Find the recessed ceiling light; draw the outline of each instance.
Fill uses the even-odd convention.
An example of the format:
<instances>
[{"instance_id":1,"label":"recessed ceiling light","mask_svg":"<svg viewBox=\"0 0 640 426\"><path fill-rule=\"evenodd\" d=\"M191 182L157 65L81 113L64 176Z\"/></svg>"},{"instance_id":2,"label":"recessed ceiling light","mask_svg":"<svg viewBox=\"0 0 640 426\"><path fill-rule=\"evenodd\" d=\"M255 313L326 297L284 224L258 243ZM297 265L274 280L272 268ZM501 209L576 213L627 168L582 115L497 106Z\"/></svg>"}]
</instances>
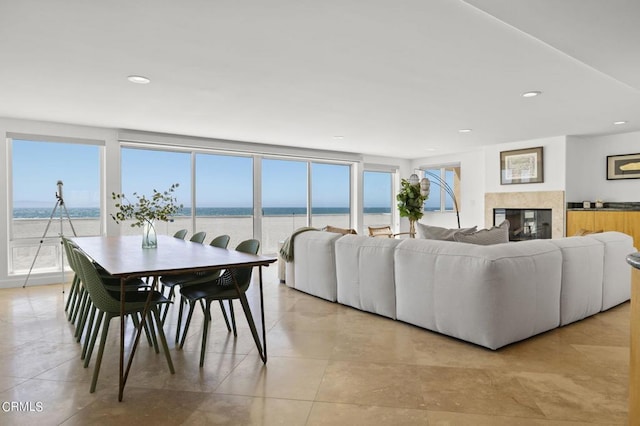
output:
<instances>
[{"instance_id":1,"label":"recessed ceiling light","mask_svg":"<svg viewBox=\"0 0 640 426\"><path fill-rule=\"evenodd\" d=\"M138 84L146 84L150 83L150 79L146 77L138 75L131 75L127 77L128 81Z\"/></svg>"},{"instance_id":2,"label":"recessed ceiling light","mask_svg":"<svg viewBox=\"0 0 640 426\"><path fill-rule=\"evenodd\" d=\"M612 123L615 125L622 125L627 124L627 121L616 121Z\"/></svg>"},{"instance_id":3,"label":"recessed ceiling light","mask_svg":"<svg viewBox=\"0 0 640 426\"><path fill-rule=\"evenodd\" d=\"M472 129L459 129L458 132L461 133L468 133L472 132Z\"/></svg>"},{"instance_id":4,"label":"recessed ceiling light","mask_svg":"<svg viewBox=\"0 0 640 426\"><path fill-rule=\"evenodd\" d=\"M343 140L345 137L341 135L337 135L332 137L334 138L332 139L337 140Z\"/></svg>"},{"instance_id":5,"label":"recessed ceiling light","mask_svg":"<svg viewBox=\"0 0 640 426\"><path fill-rule=\"evenodd\" d=\"M522 93L522 97L528 98L533 97L535 97L540 95L543 93L540 91L530 91Z\"/></svg>"}]
</instances>

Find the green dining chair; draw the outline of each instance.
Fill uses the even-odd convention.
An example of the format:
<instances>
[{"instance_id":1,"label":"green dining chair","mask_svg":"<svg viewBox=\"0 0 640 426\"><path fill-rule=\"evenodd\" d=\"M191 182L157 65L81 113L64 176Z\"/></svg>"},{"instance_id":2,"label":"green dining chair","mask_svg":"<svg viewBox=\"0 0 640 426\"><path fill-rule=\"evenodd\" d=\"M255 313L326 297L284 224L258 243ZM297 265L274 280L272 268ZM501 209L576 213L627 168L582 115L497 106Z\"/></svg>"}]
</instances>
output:
<instances>
[{"instance_id":1,"label":"green dining chair","mask_svg":"<svg viewBox=\"0 0 640 426\"><path fill-rule=\"evenodd\" d=\"M209 282L185 286L180 289L181 296L186 300L189 306L189 310L180 342L179 348L183 347L196 303L202 300L204 304L203 333L202 338L200 360L200 367L203 367L206 347L209 324L211 320L210 310L212 301L229 301L231 321L235 332L235 321L232 304L233 300L239 299L246 317L257 348L261 353L262 348L246 295L246 292L250 286L253 267L246 267L242 268L234 268L225 270L220 277ZM257 255L260 244L258 240L251 239L242 242L236 247L236 251Z\"/></svg>"},{"instance_id":2,"label":"green dining chair","mask_svg":"<svg viewBox=\"0 0 640 426\"><path fill-rule=\"evenodd\" d=\"M166 297L170 300L173 301L175 297L175 287L184 285L191 281L199 282L211 280L217 278L221 272L217 271L212 273L210 272L182 274L162 276L161 278L162 288L168 287L169 291ZM210 242L210 246L221 248L227 248L230 238L228 235L221 235L216 237ZM180 314L177 327L179 332L181 326L182 302L180 300ZM165 322L168 312L168 306L166 306L162 314L162 321ZM178 333L176 336L176 344L178 341Z\"/></svg>"},{"instance_id":3,"label":"green dining chair","mask_svg":"<svg viewBox=\"0 0 640 426\"><path fill-rule=\"evenodd\" d=\"M121 315L121 302L105 288L103 280L95 266L87 256L78 249L74 249L74 254L79 268L81 279L85 286L93 304L99 312L95 326L92 332L87 354L85 360L84 367L88 367L94 345L101 325L102 329L101 337L89 393L95 392L98 377L108 334L110 320ZM162 326L157 306L170 302L160 293L154 290L151 295L150 311L148 317L150 334L156 339L156 331L163 349L169 369L172 374L175 372ZM124 307L124 314L138 315L142 313L150 290L145 291L127 292Z\"/></svg>"},{"instance_id":4,"label":"green dining chair","mask_svg":"<svg viewBox=\"0 0 640 426\"><path fill-rule=\"evenodd\" d=\"M179 239L185 239L186 236L188 231L187 229L180 229L182 230L179 230L172 236Z\"/></svg>"}]
</instances>

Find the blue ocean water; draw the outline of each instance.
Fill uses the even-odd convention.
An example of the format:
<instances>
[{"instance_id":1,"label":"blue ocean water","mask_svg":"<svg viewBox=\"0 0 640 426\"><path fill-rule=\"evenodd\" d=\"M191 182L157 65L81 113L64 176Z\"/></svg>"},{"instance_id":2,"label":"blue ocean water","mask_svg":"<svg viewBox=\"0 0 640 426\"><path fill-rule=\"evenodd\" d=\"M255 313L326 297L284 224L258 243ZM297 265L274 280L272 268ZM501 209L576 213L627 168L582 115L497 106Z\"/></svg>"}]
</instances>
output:
<instances>
[{"instance_id":1,"label":"blue ocean water","mask_svg":"<svg viewBox=\"0 0 640 426\"><path fill-rule=\"evenodd\" d=\"M196 210L196 216L251 216L253 212L253 208L249 207L198 207ZM13 208L13 217L19 219L47 219L51 217L52 209L42 208ZM307 209L304 207L265 207L262 212L264 216L306 215ZM66 207L70 218L97 218L100 214L99 208L80 208ZM317 207L312 209L312 214L316 215L343 214L349 214L349 207ZM391 212L391 209L387 207L364 207L364 214L387 214ZM185 207L177 216L191 216L191 208ZM56 209L54 216L56 218L60 216L60 210Z\"/></svg>"}]
</instances>

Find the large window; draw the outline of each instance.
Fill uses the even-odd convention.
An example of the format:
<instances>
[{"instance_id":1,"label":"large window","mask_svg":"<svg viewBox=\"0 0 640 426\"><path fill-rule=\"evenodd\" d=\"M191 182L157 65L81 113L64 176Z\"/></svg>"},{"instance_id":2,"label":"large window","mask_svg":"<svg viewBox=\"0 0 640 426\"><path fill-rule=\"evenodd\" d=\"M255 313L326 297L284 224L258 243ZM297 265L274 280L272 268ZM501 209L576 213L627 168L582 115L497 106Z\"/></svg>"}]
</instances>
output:
<instances>
[{"instance_id":1,"label":"large window","mask_svg":"<svg viewBox=\"0 0 640 426\"><path fill-rule=\"evenodd\" d=\"M350 228L350 166L338 164L311 163L311 225L317 228L321 228L328 225L344 228Z\"/></svg>"},{"instance_id":2,"label":"large window","mask_svg":"<svg viewBox=\"0 0 640 426\"><path fill-rule=\"evenodd\" d=\"M392 186L393 180L393 173L384 171L365 171L363 177L363 232L370 226L383 226L387 225L392 226L392 209L394 205Z\"/></svg>"},{"instance_id":3,"label":"large window","mask_svg":"<svg viewBox=\"0 0 640 426\"><path fill-rule=\"evenodd\" d=\"M101 147L93 144L36 141L19 139L13 139L11 143L11 170L12 174L9 272L15 274L25 273L33 267L32 271L43 272L60 270L63 257L59 237L61 233L66 236L82 236L99 235L101 231L101 220L100 205Z\"/></svg>"},{"instance_id":4,"label":"large window","mask_svg":"<svg viewBox=\"0 0 640 426\"><path fill-rule=\"evenodd\" d=\"M253 238L253 158L227 155L196 154L196 175L195 179L196 197L196 230L201 231L206 231L208 236L207 241L217 236L225 233L231 237L229 248L234 248L240 242L247 239Z\"/></svg>"},{"instance_id":5,"label":"large window","mask_svg":"<svg viewBox=\"0 0 640 426\"><path fill-rule=\"evenodd\" d=\"M262 159L262 205L263 209L262 232L262 253L276 253L278 242L283 240L298 228L308 224L307 215L308 191L308 163L304 161L299 161L275 159Z\"/></svg>"},{"instance_id":6,"label":"large window","mask_svg":"<svg viewBox=\"0 0 640 426\"><path fill-rule=\"evenodd\" d=\"M426 201L424 211L441 212L449 212L455 210L453 197L455 197L459 207L460 167L440 167L438 168L430 168L424 170L424 177L428 178L431 183L429 197Z\"/></svg>"},{"instance_id":7,"label":"large window","mask_svg":"<svg viewBox=\"0 0 640 426\"><path fill-rule=\"evenodd\" d=\"M160 191L166 191L173 183L178 183L180 187L174 192L179 204L183 204L184 208L171 222L161 222L156 224L157 233L170 235L183 228L191 230L191 153L131 148L122 148L121 155L122 192L130 201L135 202L135 198L130 198L135 193L148 196L152 194L154 189ZM141 234L141 228L132 228L125 223L121 225L121 231L123 235L132 235Z\"/></svg>"}]
</instances>

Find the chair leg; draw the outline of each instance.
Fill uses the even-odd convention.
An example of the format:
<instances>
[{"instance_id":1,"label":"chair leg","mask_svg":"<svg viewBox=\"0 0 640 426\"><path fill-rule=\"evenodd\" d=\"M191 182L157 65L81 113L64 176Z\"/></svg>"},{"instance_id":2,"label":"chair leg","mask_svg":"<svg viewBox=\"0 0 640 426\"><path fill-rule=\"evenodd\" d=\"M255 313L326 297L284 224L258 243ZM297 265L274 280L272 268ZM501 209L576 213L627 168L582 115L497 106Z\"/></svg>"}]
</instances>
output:
<instances>
[{"instance_id":1,"label":"chair leg","mask_svg":"<svg viewBox=\"0 0 640 426\"><path fill-rule=\"evenodd\" d=\"M162 324L164 324L167 316L170 303L166 303L164 308L164 312L162 312L162 306L161 308L160 306L160 310L162 313ZM171 301L175 298L175 289L174 291L175 286L171 286L167 297L168 300Z\"/></svg>"},{"instance_id":2,"label":"chair leg","mask_svg":"<svg viewBox=\"0 0 640 426\"><path fill-rule=\"evenodd\" d=\"M188 302L189 306L189 310L185 324L181 340L179 346L180 349L182 349L184 344L189 327L192 317L195 306L196 301L191 301L193 302Z\"/></svg>"},{"instance_id":3,"label":"chair leg","mask_svg":"<svg viewBox=\"0 0 640 426\"><path fill-rule=\"evenodd\" d=\"M239 298L246 317L249 326L253 337L260 355L262 356L263 350L262 344L258 335L258 334L249 305L246 294L242 293Z\"/></svg>"},{"instance_id":4,"label":"chair leg","mask_svg":"<svg viewBox=\"0 0 640 426\"><path fill-rule=\"evenodd\" d=\"M82 313L76 327L76 333L75 331L76 341L79 343L81 340L87 319L89 314L90 308L93 304L90 298L91 297L87 297L85 301L82 309Z\"/></svg>"},{"instance_id":5,"label":"chair leg","mask_svg":"<svg viewBox=\"0 0 640 426\"><path fill-rule=\"evenodd\" d=\"M75 324L78 317L78 313L80 312L80 308L83 304L84 301L87 296L87 289L84 288L84 286L80 286L78 297L74 303L72 311L68 321L70 321Z\"/></svg>"},{"instance_id":6,"label":"chair leg","mask_svg":"<svg viewBox=\"0 0 640 426\"><path fill-rule=\"evenodd\" d=\"M156 336L156 332L151 311L149 311L147 316L147 320L145 324L146 328L147 327L153 343L153 347L157 355L158 352L159 354L159 349L157 340ZM159 329L163 328L161 322L158 326Z\"/></svg>"},{"instance_id":7,"label":"chair leg","mask_svg":"<svg viewBox=\"0 0 640 426\"><path fill-rule=\"evenodd\" d=\"M98 334L100 330L100 326L102 325L104 316L104 311L99 311L97 320L94 327L87 350L84 360L84 368L87 368L89 364Z\"/></svg>"},{"instance_id":8,"label":"chair leg","mask_svg":"<svg viewBox=\"0 0 640 426\"><path fill-rule=\"evenodd\" d=\"M74 275L67 299L64 310L68 315L69 311L69 310L72 305L72 300L74 300L77 295L78 287L78 283L79 279L78 279L77 275L74 274Z\"/></svg>"},{"instance_id":9,"label":"chair leg","mask_svg":"<svg viewBox=\"0 0 640 426\"><path fill-rule=\"evenodd\" d=\"M203 327L203 333L201 346L200 363L200 367L202 368L204 364L204 359L206 351L207 338L208 334L209 324L211 322L210 311L211 301L207 300L206 302L205 315L203 319L204 322Z\"/></svg>"},{"instance_id":10,"label":"chair leg","mask_svg":"<svg viewBox=\"0 0 640 426\"><path fill-rule=\"evenodd\" d=\"M112 315L108 314L104 321L101 339L99 349L96 360L96 363L94 368L94 372L90 389L90 393L94 393L96 386L98 378L105 346L110 322Z\"/></svg>"},{"instance_id":11,"label":"chair leg","mask_svg":"<svg viewBox=\"0 0 640 426\"><path fill-rule=\"evenodd\" d=\"M131 316L132 322L137 329L140 325L140 318L138 318L138 314L136 313L132 313ZM147 339L149 346L153 346L153 342L150 335L148 327L148 326L145 322L144 332L145 330L145 335Z\"/></svg>"},{"instance_id":12,"label":"chair leg","mask_svg":"<svg viewBox=\"0 0 640 426\"><path fill-rule=\"evenodd\" d=\"M224 320L228 331L229 333L231 330L231 326L227 316L226 311L224 307L223 300L219 300L219 303L223 317Z\"/></svg>"},{"instance_id":13,"label":"chair leg","mask_svg":"<svg viewBox=\"0 0 640 426\"><path fill-rule=\"evenodd\" d=\"M175 343L178 344L180 339L179 340L181 327L183 313L183 309L185 301L183 297L180 294L179 303L179 308L177 322L176 332L175 339Z\"/></svg>"},{"instance_id":14,"label":"chair leg","mask_svg":"<svg viewBox=\"0 0 640 426\"><path fill-rule=\"evenodd\" d=\"M158 334L160 339L160 342L163 348L165 355L171 374L175 373L174 367L171 358L165 334L163 329L162 324L158 310L154 307L152 308L158 330Z\"/></svg>"},{"instance_id":15,"label":"chair leg","mask_svg":"<svg viewBox=\"0 0 640 426\"><path fill-rule=\"evenodd\" d=\"M228 303L230 312L231 322L233 330L234 337L237 337L237 332L235 318L233 305L232 300L228 300Z\"/></svg>"},{"instance_id":16,"label":"chair leg","mask_svg":"<svg viewBox=\"0 0 640 426\"><path fill-rule=\"evenodd\" d=\"M96 307L92 304L89 316L89 320L86 327L85 338L84 342L81 356L81 360L85 359L90 339L92 334L93 326L96 314Z\"/></svg>"}]
</instances>

